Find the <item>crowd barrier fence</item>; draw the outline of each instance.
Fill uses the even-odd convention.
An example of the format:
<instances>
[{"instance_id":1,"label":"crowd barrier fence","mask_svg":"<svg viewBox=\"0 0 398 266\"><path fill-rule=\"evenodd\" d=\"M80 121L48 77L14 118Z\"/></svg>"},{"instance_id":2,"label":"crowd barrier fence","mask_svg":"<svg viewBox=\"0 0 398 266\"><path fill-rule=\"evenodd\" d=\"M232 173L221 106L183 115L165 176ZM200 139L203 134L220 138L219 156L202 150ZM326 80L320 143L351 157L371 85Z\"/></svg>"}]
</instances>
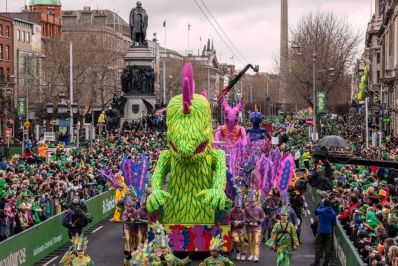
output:
<instances>
[{"instance_id":1,"label":"crowd barrier fence","mask_svg":"<svg viewBox=\"0 0 398 266\"><path fill-rule=\"evenodd\" d=\"M333 243L335 254L337 258L339 265L346 266L346 265L355 266L365 266L365 264L351 241L344 230L339 221L334 228L334 234ZM316 193L316 189L312 188L306 195L306 200L309 208L313 214L316 206L320 201L320 196Z\"/></svg>"},{"instance_id":2,"label":"crowd barrier fence","mask_svg":"<svg viewBox=\"0 0 398 266\"><path fill-rule=\"evenodd\" d=\"M0 266L24 266L33 265L59 248L66 244L69 240L67 229L62 226L62 214L59 214L8 239L0 243ZM92 217L92 222L84 229L89 229L112 214L115 207L114 191L113 190L105 192L92 198L87 201L88 210Z\"/></svg>"}]
</instances>

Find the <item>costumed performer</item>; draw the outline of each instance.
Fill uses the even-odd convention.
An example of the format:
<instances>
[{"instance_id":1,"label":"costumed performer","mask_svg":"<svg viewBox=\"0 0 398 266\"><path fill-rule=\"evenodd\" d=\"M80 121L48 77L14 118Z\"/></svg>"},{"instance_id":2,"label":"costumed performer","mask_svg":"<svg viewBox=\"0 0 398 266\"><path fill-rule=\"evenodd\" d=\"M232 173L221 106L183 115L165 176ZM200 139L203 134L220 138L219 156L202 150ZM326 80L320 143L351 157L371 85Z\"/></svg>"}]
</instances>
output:
<instances>
[{"instance_id":1,"label":"costumed performer","mask_svg":"<svg viewBox=\"0 0 398 266\"><path fill-rule=\"evenodd\" d=\"M138 242L138 237L137 239L138 232L138 228L136 223L135 225L135 221L137 214L137 213L134 207L133 203L131 199L130 199L125 202L126 210L123 212L122 219L124 226L125 243L124 248L124 253L126 256L126 260L131 260L131 252L137 248Z\"/></svg>"},{"instance_id":2,"label":"costumed performer","mask_svg":"<svg viewBox=\"0 0 398 266\"><path fill-rule=\"evenodd\" d=\"M262 224L265 218L264 210L258 205L257 198L255 191L251 190L249 196L249 204L245 209L247 228L246 227L248 237L249 255L248 261L259 262L260 254L260 244L261 238Z\"/></svg>"},{"instance_id":3,"label":"costumed performer","mask_svg":"<svg viewBox=\"0 0 398 266\"><path fill-rule=\"evenodd\" d=\"M214 224L215 208L223 209L227 198L225 194L226 180L226 164L224 151L212 149L213 137L210 104L204 96L195 93L195 88L191 64L185 64L183 71L183 94L170 99L167 109L167 138L169 149L161 152L153 177L153 191L147 200L147 208L150 213L157 211L162 204L164 212L161 218L163 223L174 224ZM161 189L168 173L170 177L166 192Z\"/></svg>"},{"instance_id":4,"label":"costumed performer","mask_svg":"<svg viewBox=\"0 0 398 266\"><path fill-rule=\"evenodd\" d=\"M94 266L94 263L90 257L86 253L86 252L88 241L87 237L82 236L74 236L71 241L72 245L68 251L67 251L63 257L60 262L60 265L65 266Z\"/></svg>"},{"instance_id":5,"label":"costumed performer","mask_svg":"<svg viewBox=\"0 0 398 266\"><path fill-rule=\"evenodd\" d=\"M121 218L123 210L123 203L127 188L126 184L125 184L123 176L121 176L119 172L112 178L113 177L108 177L112 185L115 189L115 200L116 206L113 218L114 223L115 222L121 222Z\"/></svg>"},{"instance_id":6,"label":"costumed performer","mask_svg":"<svg viewBox=\"0 0 398 266\"><path fill-rule=\"evenodd\" d=\"M242 208L243 204L243 198L241 194L238 194L235 199L234 206L234 207L231 212L232 234L232 238L235 249L237 253L236 259L244 261L245 259L245 227L246 217L244 209Z\"/></svg>"},{"instance_id":7,"label":"costumed performer","mask_svg":"<svg viewBox=\"0 0 398 266\"><path fill-rule=\"evenodd\" d=\"M201 266L233 266L234 264L233 262L226 257L225 257L220 254L221 252L224 240L222 239L220 235L215 236L217 237L213 237L210 243L210 251L211 256L207 258L202 262L198 265Z\"/></svg>"},{"instance_id":8,"label":"costumed performer","mask_svg":"<svg viewBox=\"0 0 398 266\"><path fill-rule=\"evenodd\" d=\"M281 215L280 220L273 228L271 235L271 239L267 241L266 245L272 248L277 254L277 265L279 266L283 265L288 266L290 265L290 260L292 256L292 249L297 250L299 246L299 242L297 236L295 227L292 223L288 222L288 217L290 213L290 209L285 206L282 210L280 215Z\"/></svg>"}]
</instances>

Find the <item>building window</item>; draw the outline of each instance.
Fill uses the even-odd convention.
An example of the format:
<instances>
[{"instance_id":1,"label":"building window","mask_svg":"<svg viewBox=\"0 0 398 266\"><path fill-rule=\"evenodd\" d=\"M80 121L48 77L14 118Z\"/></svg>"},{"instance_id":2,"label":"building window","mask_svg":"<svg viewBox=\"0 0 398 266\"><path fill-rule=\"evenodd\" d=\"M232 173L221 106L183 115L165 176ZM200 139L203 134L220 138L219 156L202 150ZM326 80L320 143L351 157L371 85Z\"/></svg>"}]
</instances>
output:
<instances>
[{"instance_id":1,"label":"building window","mask_svg":"<svg viewBox=\"0 0 398 266\"><path fill-rule=\"evenodd\" d=\"M4 59L3 58L3 46L4 45L0 44L0 60Z\"/></svg>"},{"instance_id":2,"label":"building window","mask_svg":"<svg viewBox=\"0 0 398 266\"><path fill-rule=\"evenodd\" d=\"M10 27L8 26L6 26L6 32L5 30L6 37L10 37Z\"/></svg>"},{"instance_id":3,"label":"building window","mask_svg":"<svg viewBox=\"0 0 398 266\"><path fill-rule=\"evenodd\" d=\"M380 81L380 71L377 71L377 83L381 82Z\"/></svg>"},{"instance_id":4,"label":"building window","mask_svg":"<svg viewBox=\"0 0 398 266\"><path fill-rule=\"evenodd\" d=\"M3 36L3 26L4 25L0 24L0 36Z\"/></svg>"},{"instance_id":5,"label":"building window","mask_svg":"<svg viewBox=\"0 0 398 266\"><path fill-rule=\"evenodd\" d=\"M29 43L30 43L30 34L28 31L26 34L26 42Z\"/></svg>"},{"instance_id":6,"label":"building window","mask_svg":"<svg viewBox=\"0 0 398 266\"><path fill-rule=\"evenodd\" d=\"M17 37L16 35L17 41L20 41L20 34L21 34L20 30L17 30L17 34L16 32Z\"/></svg>"},{"instance_id":7,"label":"building window","mask_svg":"<svg viewBox=\"0 0 398 266\"><path fill-rule=\"evenodd\" d=\"M25 42L25 31L22 31L22 42Z\"/></svg>"},{"instance_id":8,"label":"building window","mask_svg":"<svg viewBox=\"0 0 398 266\"><path fill-rule=\"evenodd\" d=\"M376 56L376 63L379 64L380 62L380 53L377 53Z\"/></svg>"},{"instance_id":9,"label":"building window","mask_svg":"<svg viewBox=\"0 0 398 266\"><path fill-rule=\"evenodd\" d=\"M10 60L10 48L7 44L6 48L5 53L6 51L6 60Z\"/></svg>"}]
</instances>

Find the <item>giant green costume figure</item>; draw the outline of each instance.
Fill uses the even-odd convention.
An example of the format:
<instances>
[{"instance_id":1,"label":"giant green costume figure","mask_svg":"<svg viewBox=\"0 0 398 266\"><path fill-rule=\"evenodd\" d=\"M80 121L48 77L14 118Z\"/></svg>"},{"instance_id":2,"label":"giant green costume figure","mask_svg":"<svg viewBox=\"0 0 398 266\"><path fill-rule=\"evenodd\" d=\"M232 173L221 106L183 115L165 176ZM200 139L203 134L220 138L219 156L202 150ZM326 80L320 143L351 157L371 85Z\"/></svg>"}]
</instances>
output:
<instances>
[{"instance_id":1,"label":"giant green costume figure","mask_svg":"<svg viewBox=\"0 0 398 266\"><path fill-rule=\"evenodd\" d=\"M167 109L167 138L169 149L161 152L153 177L153 191L147 201L147 208L150 213L159 209L162 204L164 211L161 223L172 224L214 224L214 208L224 208L226 197L224 192L226 184L226 163L224 151L216 150L212 148L213 137L210 105L205 96L194 94L195 88L191 64L185 64L183 72L183 94L170 99ZM161 189L168 173L170 178L166 191Z\"/></svg>"}]
</instances>

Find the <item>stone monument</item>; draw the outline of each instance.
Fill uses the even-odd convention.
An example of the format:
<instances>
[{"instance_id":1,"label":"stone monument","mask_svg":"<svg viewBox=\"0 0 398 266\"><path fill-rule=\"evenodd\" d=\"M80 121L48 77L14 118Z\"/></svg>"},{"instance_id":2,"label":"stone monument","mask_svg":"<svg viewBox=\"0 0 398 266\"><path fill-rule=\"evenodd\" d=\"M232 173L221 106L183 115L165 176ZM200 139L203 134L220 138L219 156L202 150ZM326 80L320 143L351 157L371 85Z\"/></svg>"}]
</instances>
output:
<instances>
[{"instance_id":1,"label":"stone monument","mask_svg":"<svg viewBox=\"0 0 398 266\"><path fill-rule=\"evenodd\" d=\"M135 8L130 11L130 29L132 44L124 58L125 66L121 74L121 82L124 95L117 109L124 112L119 112L120 118L120 128L126 121L130 123L141 119L142 114L153 114L156 102L155 91L155 84L157 84L156 76L154 71L155 65L155 53L152 48L148 47L148 43L145 38L148 24L148 16L145 9L142 8L142 4L138 1Z\"/></svg>"}]
</instances>

